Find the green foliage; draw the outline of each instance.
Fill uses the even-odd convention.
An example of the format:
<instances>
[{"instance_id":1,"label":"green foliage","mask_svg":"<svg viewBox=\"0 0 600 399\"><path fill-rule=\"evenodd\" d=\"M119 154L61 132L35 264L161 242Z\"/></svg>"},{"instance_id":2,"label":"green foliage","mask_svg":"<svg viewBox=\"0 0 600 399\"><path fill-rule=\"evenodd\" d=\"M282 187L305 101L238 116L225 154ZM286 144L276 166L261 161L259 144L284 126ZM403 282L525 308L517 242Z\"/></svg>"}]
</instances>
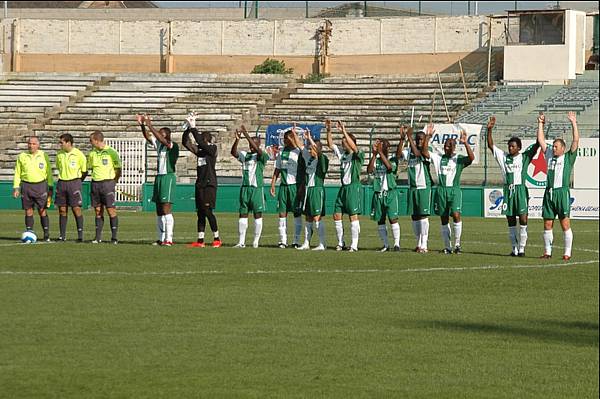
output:
<instances>
[{"instance_id":1,"label":"green foliage","mask_svg":"<svg viewBox=\"0 0 600 399\"><path fill-rule=\"evenodd\" d=\"M255 66L251 73L254 74L292 74L294 69L290 68L286 68L285 63L286 62L268 58L262 63Z\"/></svg>"},{"instance_id":2,"label":"green foliage","mask_svg":"<svg viewBox=\"0 0 600 399\"><path fill-rule=\"evenodd\" d=\"M297 80L301 83L317 83L321 82L324 78L326 78L330 76L330 74L312 73L311 73Z\"/></svg>"}]
</instances>

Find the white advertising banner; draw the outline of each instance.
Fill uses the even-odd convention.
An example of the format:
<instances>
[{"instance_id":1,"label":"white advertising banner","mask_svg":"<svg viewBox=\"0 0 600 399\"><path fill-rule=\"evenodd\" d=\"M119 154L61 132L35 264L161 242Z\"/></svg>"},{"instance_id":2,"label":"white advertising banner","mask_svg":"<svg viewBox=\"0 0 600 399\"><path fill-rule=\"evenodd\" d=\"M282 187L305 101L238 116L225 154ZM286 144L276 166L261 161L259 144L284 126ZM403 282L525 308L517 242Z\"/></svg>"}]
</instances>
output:
<instances>
[{"instance_id":1,"label":"white advertising banner","mask_svg":"<svg viewBox=\"0 0 600 399\"><path fill-rule=\"evenodd\" d=\"M574 166L574 179L573 184L575 188L592 188L599 189L599 144L600 138L581 138L579 142L578 153L577 159Z\"/></svg>"},{"instance_id":2,"label":"white advertising banner","mask_svg":"<svg viewBox=\"0 0 600 399\"><path fill-rule=\"evenodd\" d=\"M579 143L577 159L574 166L573 187L579 189L598 188L599 175L598 171L599 153L599 138L581 138ZM526 186L530 188L545 188L546 184L547 168L547 161L539 149L527 169ZM522 147L524 151L535 143L535 140L522 140ZM552 141L547 141L548 146L552 146ZM567 140L567 147L571 143Z\"/></svg>"},{"instance_id":3,"label":"white advertising banner","mask_svg":"<svg viewBox=\"0 0 600 399\"><path fill-rule=\"evenodd\" d=\"M456 123L458 124L435 124L434 126L435 132L431 138L430 145L433 149L441 153L445 153L443 147L446 140L452 138L457 139L456 153L467 156L465 146L460 144L458 142L460 136L461 130L465 130L467 137L467 142L471 147L475 156L473 164L479 164L480 160L480 137L482 125L476 124ZM424 126L421 130L425 130Z\"/></svg>"},{"instance_id":4,"label":"white advertising banner","mask_svg":"<svg viewBox=\"0 0 600 399\"><path fill-rule=\"evenodd\" d=\"M571 201L571 219L593 219L597 220L599 217L599 197L598 190L594 189L570 189ZM502 210L504 204L503 199L503 192L501 188L491 188L489 189L484 189L484 216L489 218L498 217L503 217ZM544 189L529 189L530 200L529 201L529 210L528 214L530 219L542 219L542 208Z\"/></svg>"}]
</instances>

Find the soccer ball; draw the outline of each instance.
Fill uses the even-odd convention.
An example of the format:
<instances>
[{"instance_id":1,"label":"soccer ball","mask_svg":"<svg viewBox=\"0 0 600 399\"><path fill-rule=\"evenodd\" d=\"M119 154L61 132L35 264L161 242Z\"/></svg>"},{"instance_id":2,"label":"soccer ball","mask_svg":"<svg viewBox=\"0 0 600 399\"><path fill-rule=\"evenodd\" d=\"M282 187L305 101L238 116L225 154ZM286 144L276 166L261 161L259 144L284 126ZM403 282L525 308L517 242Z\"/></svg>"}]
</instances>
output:
<instances>
[{"instance_id":1,"label":"soccer ball","mask_svg":"<svg viewBox=\"0 0 600 399\"><path fill-rule=\"evenodd\" d=\"M37 237L36 234L32 231L26 231L22 234L21 238L21 242L27 244L35 243L37 241Z\"/></svg>"}]
</instances>

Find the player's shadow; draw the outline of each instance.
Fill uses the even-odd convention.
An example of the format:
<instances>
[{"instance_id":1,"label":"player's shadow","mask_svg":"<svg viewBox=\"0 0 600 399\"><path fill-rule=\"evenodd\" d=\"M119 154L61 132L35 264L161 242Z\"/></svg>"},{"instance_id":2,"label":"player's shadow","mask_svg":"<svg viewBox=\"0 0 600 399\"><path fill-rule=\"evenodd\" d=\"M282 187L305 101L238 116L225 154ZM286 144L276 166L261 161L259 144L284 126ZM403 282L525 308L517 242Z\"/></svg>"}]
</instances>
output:
<instances>
[{"instance_id":1,"label":"player's shadow","mask_svg":"<svg viewBox=\"0 0 600 399\"><path fill-rule=\"evenodd\" d=\"M516 320L512 323L497 324L482 322L450 321L446 320L433 320L417 322L421 327L431 329L442 329L450 331L462 331L471 333L475 333L495 335L507 335L549 342L567 343L575 346L598 347L599 343L599 338L598 323L591 322L548 320Z\"/></svg>"}]
</instances>

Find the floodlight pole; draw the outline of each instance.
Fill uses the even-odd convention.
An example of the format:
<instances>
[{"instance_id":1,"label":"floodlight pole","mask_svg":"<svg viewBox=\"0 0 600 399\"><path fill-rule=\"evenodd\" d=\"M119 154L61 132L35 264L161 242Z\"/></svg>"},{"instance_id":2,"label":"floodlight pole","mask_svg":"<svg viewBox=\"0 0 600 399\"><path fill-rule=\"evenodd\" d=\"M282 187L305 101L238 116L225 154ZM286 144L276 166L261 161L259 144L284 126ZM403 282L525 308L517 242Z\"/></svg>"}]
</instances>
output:
<instances>
[{"instance_id":1,"label":"floodlight pole","mask_svg":"<svg viewBox=\"0 0 600 399\"><path fill-rule=\"evenodd\" d=\"M422 7L422 1L419 1L418 4L418 14L421 15Z\"/></svg>"},{"instance_id":2,"label":"floodlight pole","mask_svg":"<svg viewBox=\"0 0 600 399\"><path fill-rule=\"evenodd\" d=\"M4 18L8 18L8 1L4 1Z\"/></svg>"}]
</instances>

